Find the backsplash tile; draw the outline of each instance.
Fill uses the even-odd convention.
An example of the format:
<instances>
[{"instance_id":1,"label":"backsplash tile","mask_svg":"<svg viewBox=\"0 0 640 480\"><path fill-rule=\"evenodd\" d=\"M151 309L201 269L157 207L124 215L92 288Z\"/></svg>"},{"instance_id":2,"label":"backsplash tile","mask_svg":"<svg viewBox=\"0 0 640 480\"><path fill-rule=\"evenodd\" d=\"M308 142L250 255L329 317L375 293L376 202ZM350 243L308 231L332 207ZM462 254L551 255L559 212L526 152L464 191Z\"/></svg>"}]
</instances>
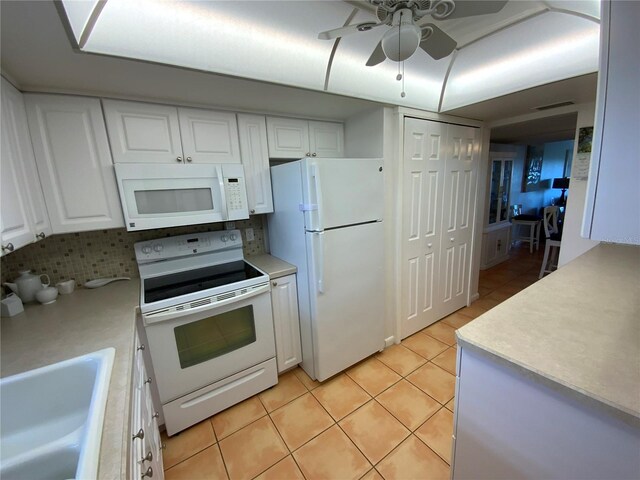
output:
<instances>
[{"instance_id":1,"label":"backsplash tile","mask_svg":"<svg viewBox=\"0 0 640 480\"><path fill-rule=\"evenodd\" d=\"M190 233L223 230L223 223L208 224L133 232L128 232L124 229L117 229L54 235L39 242L26 246L0 259L0 272L1 282L11 281L17 277L19 271L28 269L37 274L48 274L53 284L73 278L79 286L92 279L118 276L139 277L134 251L134 243L141 241ZM243 240L243 250L245 256L260 254L265 252L262 216L253 216L248 220L235 222L236 229L240 229ZM246 242L245 228L254 228L255 240Z\"/></svg>"}]
</instances>

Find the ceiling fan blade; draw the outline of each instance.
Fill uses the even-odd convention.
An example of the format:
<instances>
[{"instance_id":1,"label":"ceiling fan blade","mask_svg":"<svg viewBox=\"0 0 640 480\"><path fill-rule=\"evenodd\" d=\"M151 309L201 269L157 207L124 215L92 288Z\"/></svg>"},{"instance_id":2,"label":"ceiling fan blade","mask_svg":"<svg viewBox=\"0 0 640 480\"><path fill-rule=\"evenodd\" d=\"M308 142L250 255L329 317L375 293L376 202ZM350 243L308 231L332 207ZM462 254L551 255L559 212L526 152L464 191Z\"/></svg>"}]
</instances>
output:
<instances>
[{"instance_id":1,"label":"ceiling fan blade","mask_svg":"<svg viewBox=\"0 0 640 480\"><path fill-rule=\"evenodd\" d=\"M427 24L422 26L423 32L423 36L419 46L423 50L429 55L436 60L449 56L457 46L457 42L434 24ZM427 31L431 30L431 33L427 35Z\"/></svg>"},{"instance_id":2,"label":"ceiling fan blade","mask_svg":"<svg viewBox=\"0 0 640 480\"><path fill-rule=\"evenodd\" d=\"M387 58L382 48L382 41L380 41L367 61L365 66L374 66L380 64Z\"/></svg>"},{"instance_id":3,"label":"ceiling fan blade","mask_svg":"<svg viewBox=\"0 0 640 480\"><path fill-rule=\"evenodd\" d=\"M491 14L496 13L503 9L508 0L485 0L481 1L475 0L455 0L455 8L453 12L445 18L450 19L461 18L478 15Z\"/></svg>"},{"instance_id":4,"label":"ceiling fan blade","mask_svg":"<svg viewBox=\"0 0 640 480\"><path fill-rule=\"evenodd\" d=\"M358 24L350 25L322 32L318 34L318 39L327 40L331 40L348 35L362 31L367 31L378 26L385 24L382 23L368 22L364 22Z\"/></svg>"}]
</instances>

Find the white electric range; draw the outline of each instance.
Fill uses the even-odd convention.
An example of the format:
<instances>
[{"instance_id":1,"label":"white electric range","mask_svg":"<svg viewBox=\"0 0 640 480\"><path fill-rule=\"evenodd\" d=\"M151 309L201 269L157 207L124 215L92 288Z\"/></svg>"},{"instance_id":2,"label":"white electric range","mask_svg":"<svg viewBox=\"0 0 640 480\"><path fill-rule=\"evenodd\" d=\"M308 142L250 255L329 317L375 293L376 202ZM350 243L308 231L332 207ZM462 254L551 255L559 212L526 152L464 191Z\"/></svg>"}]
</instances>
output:
<instances>
[{"instance_id":1,"label":"white electric range","mask_svg":"<svg viewBox=\"0 0 640 480\"><path fill-rule=\"evenodd\" d=\"M269 277L244 261L241 236L239 230L230 230L169 237L135 243L135 252L141 276L140 306L168 434L172 435L208 417L277 383L277 372Z\"/></svg>"}]
</instances>

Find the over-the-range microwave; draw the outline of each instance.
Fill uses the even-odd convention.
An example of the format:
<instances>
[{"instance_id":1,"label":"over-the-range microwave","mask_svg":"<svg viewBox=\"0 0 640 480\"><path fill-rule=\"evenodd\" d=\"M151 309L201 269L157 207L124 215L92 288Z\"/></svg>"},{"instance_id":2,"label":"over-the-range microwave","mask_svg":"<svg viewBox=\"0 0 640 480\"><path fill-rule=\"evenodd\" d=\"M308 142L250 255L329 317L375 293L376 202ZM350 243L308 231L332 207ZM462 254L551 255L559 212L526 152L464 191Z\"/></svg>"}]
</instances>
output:
<instances>
[{"instance_id":1,"label":"over-the-range microwave","mask_svg":"<svg viewBox=\"0 0 640 480\"><path fill-rule=\"evenodd\" d=\"M114 166L127 230L131 231L245 219L249 219L245 180L243 166L239 164L200 164L196 165L146 164L120 164Z\"/></svg>"}]
</instances>

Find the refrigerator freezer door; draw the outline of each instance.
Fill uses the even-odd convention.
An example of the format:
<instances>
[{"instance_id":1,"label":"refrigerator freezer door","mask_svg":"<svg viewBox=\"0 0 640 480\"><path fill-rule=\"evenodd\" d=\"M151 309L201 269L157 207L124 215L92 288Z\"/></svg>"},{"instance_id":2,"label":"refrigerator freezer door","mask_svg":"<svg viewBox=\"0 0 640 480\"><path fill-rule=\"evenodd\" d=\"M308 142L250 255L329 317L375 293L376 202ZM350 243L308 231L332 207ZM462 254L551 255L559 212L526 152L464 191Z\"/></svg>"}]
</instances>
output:
<instances>
[{"instance_id":1,"label":"refrigerator freezer door","mask_svg":"<svg viewBox=\"0 0 640 480\"><path fill-rule=\"evenodd\" d=\"M303 165L303 178L305 221L306 231L320 231L331 228L379 220L383 219L384 201L383 174L382 169L383 161L379 159L305 159Z\"/></svg>"},{"instance_id":2,"label":"refrigerator freezer door","mask_svg":"<svg viewBox=\"0 0 640 480\"><path fill-rule=\"evenodd\" d=\"M384 348L384 293L383 223L378 222L321 232L307 233L308 251L310 256L309 263L312 268L309 277L309 288L311 300L311 322L313 341L315 375L318 380L322 381L376 352Z\"/></svg>"}]
</instances>

